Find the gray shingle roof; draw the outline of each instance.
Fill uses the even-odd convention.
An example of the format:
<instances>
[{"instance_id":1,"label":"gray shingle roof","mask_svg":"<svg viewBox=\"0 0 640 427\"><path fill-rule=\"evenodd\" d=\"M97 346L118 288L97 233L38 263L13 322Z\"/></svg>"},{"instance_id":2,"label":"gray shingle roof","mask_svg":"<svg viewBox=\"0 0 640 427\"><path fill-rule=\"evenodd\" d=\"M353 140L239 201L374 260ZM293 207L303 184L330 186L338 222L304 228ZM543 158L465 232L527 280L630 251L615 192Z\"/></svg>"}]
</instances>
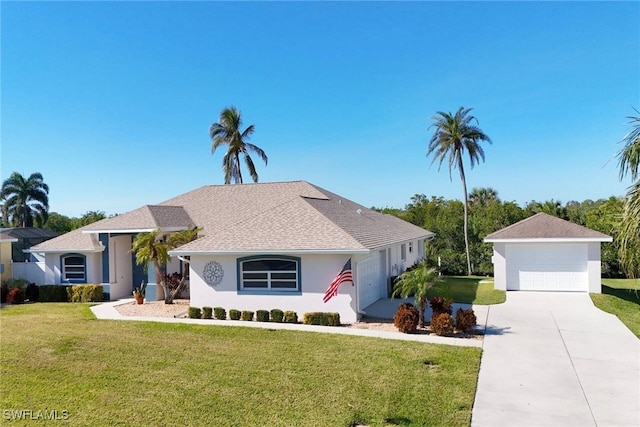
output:
<instances>
[{"instance_id":1,"label":"gray shingle roof","mask_svg":"<svg viewBox=\"0 0 640 427\"><path fill-rule=\"evenodd\" d=\"M95 234L89 234L81 232L87 228L87 226L74 230L52 239L41 243L30 248L34 252L40 251L45 252L66 252L70 251L87 252L95 252L102 251L103 247Z\"/></svg>"},{"instance_id":2,"label":"gray shingle roof","mask_svg":"<svg viewBox=\"0 0 640 427\"><path fill-rule=\"evenodd\" d=\"M186 212L183 206L158 206L146 205L125 214L109 218L90 224L84 228L85 231L108 230L114 231L137 230L154 230L159 228L166 229L183 229L193 225L193 221Z\"/></svg>"},{"instance_id":3,"label":"gray shingle roof","mask_svg":"<svg viewBox=\"0 0 640 427\"><path fill-rule=\"evenodd\" d=\"M559 218L543 213L539 213L519 222L497 231L487 236L484 241L524 239L585 239L607 241L611 241L611 237L604 234Z\"/></svg>"},{"instance_id":4,"label":"gray shingle roof","mask_svg":"<svg viewBox=\"0 0 640 427\"><path fill-rule=\"evenodd\" d=\"M84 230L111 230L154 229L159 226L172 227L195 225L203 229L200 238L178 249L178 253L215 252L293 251L362 251L409 240L429 238L433 233L389 215L384 215L303 181L292 182L205 186L153 206L145 206L130 212L89 225ZM52 246L59 239L52 239Z\"/></svg>"}]
</instances>

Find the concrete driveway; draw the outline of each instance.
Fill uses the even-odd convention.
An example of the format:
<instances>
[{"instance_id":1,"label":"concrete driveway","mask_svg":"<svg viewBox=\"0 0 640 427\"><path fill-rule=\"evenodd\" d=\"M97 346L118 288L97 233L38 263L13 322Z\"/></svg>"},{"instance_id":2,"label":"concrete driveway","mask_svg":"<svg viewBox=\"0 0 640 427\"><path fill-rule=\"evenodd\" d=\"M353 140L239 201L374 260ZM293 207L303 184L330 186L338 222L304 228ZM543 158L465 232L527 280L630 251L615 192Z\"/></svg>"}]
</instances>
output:
<instances>
[{"instance_id":1,"label":"concrete driveway","mask_svg":"<svg viewBox=\"0 0 640 427\"><path fill-rule=\"evenodd\" d=\"M492 426L640 426L640 341L615 317L596 308L587 294L547 292L508 292L506 304L490 306L487 316L487 328L471 425L475 427Z\"/></svg>"}]
</instances>

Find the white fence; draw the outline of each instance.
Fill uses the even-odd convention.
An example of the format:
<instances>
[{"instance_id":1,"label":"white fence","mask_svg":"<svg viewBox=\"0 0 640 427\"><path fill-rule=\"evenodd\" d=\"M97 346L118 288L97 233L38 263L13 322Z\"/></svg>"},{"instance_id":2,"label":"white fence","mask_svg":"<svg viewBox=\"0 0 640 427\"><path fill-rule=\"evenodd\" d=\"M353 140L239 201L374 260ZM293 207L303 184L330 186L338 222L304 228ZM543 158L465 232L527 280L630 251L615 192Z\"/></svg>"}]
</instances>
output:
<instances>
[{"instance_id":1,"label":"white fence","mask_svg":"<svg viewBox=\"0 0 640 427\"><path fill-rule=\"evenodd\" d=\"M18 278L22 278L39 285L45 284L45 262L24 262L22 263L16 262L11 264L11 268L12 278L16 279Z\"/></svg>"}]
</instances>

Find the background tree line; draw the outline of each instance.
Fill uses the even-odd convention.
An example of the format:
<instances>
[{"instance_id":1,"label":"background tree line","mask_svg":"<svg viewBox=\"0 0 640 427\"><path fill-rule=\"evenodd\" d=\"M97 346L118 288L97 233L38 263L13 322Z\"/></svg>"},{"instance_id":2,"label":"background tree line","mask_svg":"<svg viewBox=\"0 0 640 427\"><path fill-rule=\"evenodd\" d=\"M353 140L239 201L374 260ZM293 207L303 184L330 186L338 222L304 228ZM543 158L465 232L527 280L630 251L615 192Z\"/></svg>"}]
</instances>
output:
<instances>
[{"instance_id":1,"label":"background tree line","mask_svg":"<svg viewBox=\"0 0 640 427\"><path fill-rule=\"evenodd\" d=\"M598 200L570 201L565 204L555 200L550 200L542 202L532 201L526 204L524 208L512 201L503 201L499 199L497 191L492 188L474 188L469 194L468 212L469 216L469 248L473 274L493 275L492 254L492 244L482 242L487 235L540 212L549 214L612 236L615 241L602 244L602 277L625 277L619 261L619 239L617 238L621 222L625 199L616 197ZM404 209L384 208L373 208L383 213L391 214L435 233L435 237L427 246L427 258L430 264L436 265L440 256L442 274L465 275L467 271L463 230L464 214L464 204L458 200L447 200L441 197L428 198L423 194L415 194Z\"/></svg>"}]
</instances>

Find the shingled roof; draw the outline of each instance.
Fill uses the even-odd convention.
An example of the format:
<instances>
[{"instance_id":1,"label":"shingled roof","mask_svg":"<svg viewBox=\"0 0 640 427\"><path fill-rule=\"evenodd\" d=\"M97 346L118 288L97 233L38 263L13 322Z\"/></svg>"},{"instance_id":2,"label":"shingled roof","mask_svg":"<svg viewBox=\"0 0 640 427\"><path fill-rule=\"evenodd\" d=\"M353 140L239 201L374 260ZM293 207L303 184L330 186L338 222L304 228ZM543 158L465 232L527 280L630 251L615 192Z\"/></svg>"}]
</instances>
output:
<instances>
[{"instance_id":1,"label":"shingled roof","mask_svg":"<svg viewBox=\"0 0 640 427\"><path fill-rule=\"evenodd\" d=\"M611 237L607 235L545 213L538 213L519 222L488 235L483 241L488 242L518 240L542 239L553 240L578 240L601 241L612 241Z\"/></svg>"},{"instance_id":2,"label":"shingled roof","mask_svg":"<svg viewBox=\"0 0 640 427\"><path fill-rule=\"evenodd\" d=\"M336 251L353 252L364 251L405 241L430 238L433 233L389 215L382 214L303 181L292 182L205 186L153 206L145 206L130 212L94 223L82 229L81 234L94 233L108 230L112 232L161 228L168 229L195 225L203 229L200 238L172 252L178 254L233 252L313 252ZM62 237L68 236L64 250L71 250L67 243L74 239L81 240L75 231L48 242L50 248L58 243Z\"/></svg>"}]
</instances>

